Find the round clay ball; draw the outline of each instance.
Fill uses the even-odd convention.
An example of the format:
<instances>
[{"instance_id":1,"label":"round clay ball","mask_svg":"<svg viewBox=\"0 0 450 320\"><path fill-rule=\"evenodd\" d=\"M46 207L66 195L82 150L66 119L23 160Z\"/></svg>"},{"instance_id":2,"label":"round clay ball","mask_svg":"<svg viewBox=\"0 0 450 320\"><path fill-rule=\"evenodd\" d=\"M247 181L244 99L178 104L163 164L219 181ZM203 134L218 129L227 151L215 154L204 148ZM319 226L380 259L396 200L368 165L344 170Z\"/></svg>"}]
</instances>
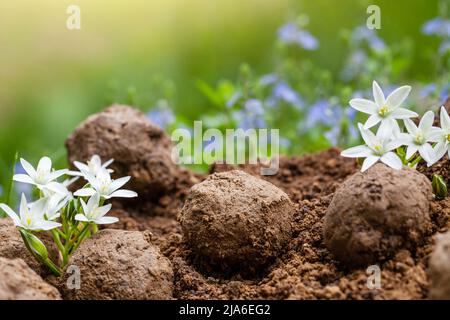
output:
<instances>
[{"instance_id":1,"label":"round clay ball","mask_svg":"<svg viewBox=\"0 0 450 320\"><path fill-rule=\"evenodd\" d=\"M72 256L60 283L60 288L64 298L78 300L90 299L107 300L113 299L130 300L144 300L171 299L173 290L173 271L170 261L160 253L159 248L151 243L146 234L138 231L106 230L101 231L85 241ZM80 289L76 288L73 276L79 269L80 281Z\"/></svg>"},{"instance_id":2,"label":"round clay ball","mask_svg":"<svg viewBox=\"0 0 450 320\"><path fill-rule=\"evenodd\" d=\"M194 253L205 262L224 271L255 271L271 262L279 255L291 238L294 207L288 196L281 190L270 183L238 170L212 174L204 181L192 187L185 204L180 215L180 220L185 240Z\"/></svg>"},{"instance_id":3,"label":"round clay ball","mask_svg":"<svg viewBox=\"0 0 450 320\"><path fill-rule=\"evenodd\" d=\"M425 176L415 170L407 168L400 170L394 170L380 163L375 165L365 172L359 172L354 174L342 184L336 192L327 210L324 225L324 234L325 244L337 260L349 266L361 266L380 262L392 256L400 249L413 249L423 241L425 235L430 232L431 226L429 210L432 197L432 191L431 184Z\"/></svg>"},{"instance_id":4,"label":"round clay ball","mask_svg":"<svg viewBox=\"0 0 450 320\"><path fill-rule=\"evenodd\" d=\"M435 248L430 256L429 263L429 274L430 280L429 299L450 300L450 232L443 234L439 234L436 238Z\"/></svg>"},{"instance_id":5,"label":"round clay ball","mask_svg":"<svg viewBox=\"0 0 450 320\"><path fill-rule=\"evenodd\" d=\"M0 300L60 300L61 298L58 290L46 282L37 274L21 259L9 259L0 257Z\"/></svg>"},{"instance_id":6,"label":"round clay ball","mask_svg":"<svg viewBox=\"0 0 450 320\"><path fill-rule=\"evenodd\" d=\"M66 141L66 145L68 152L69 163L76 161L86 162L95 154L99 155L103 161L115 159L110 167L114 170L113 176L131 176L132 178L126 187L135 191L139 194L139 198L148 197L155 198L173 188L178 174L178 168L171 158L172 143L164 131L159 127L150 122L142 112L124 105L113 105L102 112L92 115L79 125Z\"/></svg>"}]
</instances>

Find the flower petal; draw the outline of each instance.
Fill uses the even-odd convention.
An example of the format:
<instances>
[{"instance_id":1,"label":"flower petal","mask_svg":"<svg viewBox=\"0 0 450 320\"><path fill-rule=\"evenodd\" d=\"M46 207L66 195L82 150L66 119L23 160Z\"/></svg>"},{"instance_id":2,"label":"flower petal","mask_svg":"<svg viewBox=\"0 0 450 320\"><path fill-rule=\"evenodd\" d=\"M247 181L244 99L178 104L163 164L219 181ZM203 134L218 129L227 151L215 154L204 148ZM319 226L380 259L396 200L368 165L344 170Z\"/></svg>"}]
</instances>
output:
<instances>
[{"instance_id":1,"label":"flower petal","mask_svg":"<svg viewBox=\"0 0 450 320\"><path fill-rule=\"evenodd\" d=\"M406 156L407 161L409 159L417 152L418 148L414 145L411 145L407 147Z\"/></svg>"},{"instance_id":2,"label":"flower petal","mask_svg":"<svg viewBox=\"0 0 450 320\"><path fill-rule=\"evenodd\" d=\"M360 131L362 137L367 146L371 147L377 143L377 139L373 132L367 129L364 129L363 125L360 123L358 123L358 127Z\"/></svg>"},{"instance_id":3,"label":"flower petal","mask_svg":"<svg viewBox=\"0 0 450 320\"><path fill-rule=\"evenodd\" d=\"M444 131L440 128L436 127L432 127L428 129L425 135L425 139L429 142L437 142L445 140L445 135Z\"/></svg>"},{"instance_id":4,"label":"flower petal","mask_svg":"<svg viewBox=\"0 0 450 320\"><path fill-rule=\"evenodd\" d=\"M432 162L436 157L435 153L431 145L427 143L424 144L419 146L418 145L418 149L419 153L424 160L428 163L428 162Z\"/></svg>"},{"instance_id":5,"label":"flower petal","mask_svg":"<svg viewBox=\"0 0 450 320\"><path fill-rule=\"evenodd\" d=\"M366 99L356 98L349 101L351 107L361 112L371 114L375 114L377 111L377 105L372 101Z\"/></svg>"},{"instance_id":6,"label":"flower petal","mask_svg":"<svg viewBox=\"0 0 450 320\"><path fill-rule=\"evenodd\" d=\"M108 198L116 197L120 197L127 198L137 197L139 195L135 192L130 190L123 189L121 190L116 191L111 194L110 194Z\"/></svg>"},{"instance_id":7,"label":"flower petal","mask_svg":"<svg viewBox=\"0 0 450 320\"><path fill-rule=\"evenodd\" d=\"M448 149L449 144L446 142L439 142L434 148L435 161L437 162L438 161L444 156L446 152L450 152L449 147Z\"/></svg>"},{"instance_id":8,"label":"flower petal","mask_svg":"<svg viewBox=\"0 0 450 320\"><path fill-rule=\"evenodd\" d=\"M98 224L109 224L114 223L120 220L116 217L102 217L100 218L95 220L95 223Z\"/></svg>"},{"instance_id":9,"label":"flower petal","mask_svg":"<svg viewBox=\"0 0 450 320\"><path fill-rule=\"evenodd\" d=\"M394 169L399 170L401 169L403 165L401 160L396 154L392 152L389 152L385 154L380 158L381 161L390 167Z\"/></svg>"},{"instance_id":10,"label":"flower petal","mask_svg":"<svg viewBox=\"0 0 450 320\"><path fill-rule=\"evenodd\" d=\"M80 170L80 172L85 171L89 172L89 167L85 164L78 161L74 161L73 163L78 170Z\"/></svg>"},{"instance_id":11,"label":"flower petal","mask_svg":"<svg viewBox=\"0 0 450 320\"><path fill-rule=\"evenodd\" d=\"M387 98L386 100L386 104L390 110L396 109L398 107L403 103L409 94L411 90L411 86L403 86L399 88L398 88L391 93Z\"/></svg>"},{"instance_id":12,"label":"flower petal","mask_svg":"<svg viewBox=\"0 0 450 320\"><path fill-rule=\"evenodd\" d=\"M378 114L372 114L365 123L364 125L364 129L368 129L378 124L382 119Z\"/></svg>"},{"instance_id":13,"label":"flower petal","mask_svg":"<svg viewBox=\"0 0 450 320\"><path fill-rule=\"evenodd\" d=\"M32 178L29 176L25 174L17 174L13 176L13 180L17 182L25 183L30 184L35 184Z\"/></svg>"},{"instance_id":14,"label":"flower petal","mask_svg":"<svg viewBox=\"0 0 450 320\"><path fill-rule=\"evenodd\" d=\"M389 116L396 119L404 119L418 117L418 115L416 112L403 108L396 108L389 113Z\"/></svg>"},{"instance_id":15,"label":"flower petal","mask_svg":"<svg viewBox=\"0 0 450 320\"><path fill-rule=\"evenodd\" d=\"M362 145L358 146L352 147L342 151L341 154L341 156L345 157L356 158L364 158L372 154L372 152L370 148L365 145Z\"/></svg>"},{"instance_id":16,"label":"flower petal","mask_svg":"<svg viewBox=\"0 0 450 320\"><path fill-rule=\"evenodd\" d=\"M74 218L77 221L85 222L89 222L89 221L85 215L81 214L76 214Z\"/></svg>"},{"instance_id":17,"label":"flower petal","mask_svg":"<svg viewBox=\"0 0 450 320\"><path fill-rule=\"evenodd\" d=\"M50 158L45 156L41 158L38 164L37 170L43 172L50 172L52 168L52 162Z\"/></svg>"},{"instance_id":18,"label":"flower petal","mask_svg":"<svg viewBox=\"0 0 450 320\"><path fill-rule=\"evenodd\" d=\"M37 224L33 229L38 230L43 230L45 231L53 229L61 226L61 224L53 221L49 221L43 220Z\"/></svg>"},{"instance_id":19,"label":"flower petal","mask_svg":"<svg viewBox=\"0 0 450 320\"><path fill-rule=\"evenodd\" d=\"M11 218L16 226L22 225L19 217L10 207L5 204L0 204L0 208Z\"/></svg>"},{"instance_id":20,"label":"flower petal","mask_svg":"<svg viewBox=\"0 0 450 320\"><path fill-rule=\"evenodd\" d=\"M441 128L448 132L450 132L450 118L447 111L444 106L441 106L440 113L440 122Z\"/></svg>"},{"instance_id":21,"label":"flower petal","mask_svg":"<svg viewBox=\"0 0 450 320\"><path fill-rule=\"evenodd\" d=\"M63 170L58 170L51 172L48 176L48 181L52 181L58 178L63 175L68 173L70 171L67 169L61 169Z\"/></svg>"},{"instance_id":22,"label":"flower petal","mask_svg":"<svg viewBox=\"0 0 450 320\"><path fill-rule=\"evenodd\" d=\"M21 164L26 173L31 177L35 177L36 175L36 171L32 165L27 161L25 159L21 158L20 161Z\"/></svg>"},{"instance_id":23,"label":"flower petal","mask_svg":"<svg viewBox=\"0 0 450 320\"><path fill-rule=\"evenodd\" d=\"M405 127L408 132L409 133L414 136L417 134L418 130L417 126L416 125L412 120L408 119L404 119L403 121L405 125Z\"/></svg>"},{"instance_id":24,"label":"flower petal","mask_svg":"<svg viewBox=\"0 0 450 320\"><path fill-rule=\"evenodd\" d=\"M131 177L130 176L126 176L115 180L111 182L111 183L109 186L109 193L111 193L115 191L124 185L129 181Z\"/></svg>"},{"instance_id":25,"label":"flower petal","mask_svg":"<svg viewBox=\"0 0 450 320\"><path fill-rule=\"evenodd\" d=\"M112 204L109 204L98 208L96 211L96 217L99 218L103 217L105 215L109 212L112 206Z\"/></svg>"},{"instance_id":26,"label":"flower petal","mask_svg":"<svg viewBox=\"0 0 450 320\"><path fill-rule=\"evenodd\" d=\"M373 81L373 96L376 104L381 107L382 106L386 105L384 104L386 103L384 94L382 90L376 81Z\"/></svg>"},{"instance_id":27,"label":"flower petal","mask_svg":"<svg viewBox=\"0 0 450 320\"><path fill-rule=\"evenodd\" d=\"M361 170L361 172L363 172L365 171L378 161L380 158L381 157L370 155L372 156L368 156L364 161Z\"/></svg>"},{"instance_id":28,"label":"flower petal","mask_svg":"<svg viewBox=\"0 0 450 320\"><path fill-rule=\"evenodd\" d=\"M427 111L422 117L419 124L418 128L425 132L430 128L432 127L434 120L434 113L430 110L431 111Z\"/></svg>"},{"instance_id":29,"label":"flower petal","mask_svg":"<svg viewBox=\"0 0 450 320\"><path fill-rule=\"evenodd\" d=\"M96 192L93 188L85 188L77 190L74 194L74 196L81 197L85 197L92 196L97 193Z\"/></svg>"}]
</instances>

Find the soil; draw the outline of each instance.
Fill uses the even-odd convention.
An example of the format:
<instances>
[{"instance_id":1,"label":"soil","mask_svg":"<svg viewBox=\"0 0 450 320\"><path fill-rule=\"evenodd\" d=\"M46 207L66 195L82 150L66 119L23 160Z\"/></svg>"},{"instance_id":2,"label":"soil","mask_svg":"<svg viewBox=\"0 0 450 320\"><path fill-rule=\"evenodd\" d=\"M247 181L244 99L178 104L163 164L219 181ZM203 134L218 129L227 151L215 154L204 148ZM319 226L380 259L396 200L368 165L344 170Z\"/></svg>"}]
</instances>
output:
<instances>
[{"instance_id":1,"label":"soil","mask_svg":"<svg viewBox=\"0 0 450 320\"><path fill-rule=\"evenodd\" d=\"M336 191L345 179L359 170L355 160L341 157L338 149L333 148L323 152L300 157L281 157L279 174L272 176L260 176L257 166L240 165L239 169L271 182L287 193L296 206L294 214L293 235L286 251L279 256L269 268L262 269L251 277L247 275L235 274L230 277L197 267L191 250L183 240L181 225L177 219L189 191L189 187L208 176L190 174L187 170L181 177L173 195L167 195L148 205L141 212L130 210L116 210L113 214L121 218L121 222L110 227L132 230L149 230L152 234L152 242L160 246L161 252L172 261L174 273L174 298L183 299L422 299L427 298L430 282L427 272L429 255L434 248L434 235L439 232L445 232L450 226L450 197L440 201L432 200L430 207L431 225L425 237L416 248L400 249L391 257L379 263L381 271L381 289L369 289L367 285L368 275L365 267L351 268L335 260L333 256L324 244L324 217ZM211 172L228 171L236 167L225 165L216 165L211 167ZM450 163L445 158L442 165L448 167Z\"/></svg>"}]
</instances>

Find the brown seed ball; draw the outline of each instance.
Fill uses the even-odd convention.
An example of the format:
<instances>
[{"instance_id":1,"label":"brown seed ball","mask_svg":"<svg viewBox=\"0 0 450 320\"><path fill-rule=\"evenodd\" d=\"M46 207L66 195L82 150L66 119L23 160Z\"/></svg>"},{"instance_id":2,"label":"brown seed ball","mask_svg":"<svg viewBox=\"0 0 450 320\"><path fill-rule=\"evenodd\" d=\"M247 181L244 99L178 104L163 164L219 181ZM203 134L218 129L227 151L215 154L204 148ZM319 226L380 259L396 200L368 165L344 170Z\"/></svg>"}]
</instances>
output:
<instances>
[{"instance_id":1,"label":"brown seed ball","mask_svg":"<svg viewBox=\"0 0 450 320\"><path fill-rule=\"evenodd\" d=\"M244 271L253 271L268 264L279 255L291 237L294 207L288 196L281 190L270 183L238 170L212 174L204 181L192 187L180 216L180 220L185 240L198 257L214 266L225 271L235 270Z\"/></svg>"},{"instance_id":2,"label":"brown seed ball","mask_svg":"<svg viewBox=\"0 0 450 320\"><path fill-rule=\"evenodd\" d=\"M113 105L102 112L92 115L79 125L66 141L66 145L68 152L69 162L77 161L86 162L95 154L99 155L103 162L114 158L114 163L110 166L114 171L113 176L132 176L131 180L125 187L138 192L140 199L147 197L154 198L173 188L178 172L178 168L171 159L171 152L172 144L169 138L162 129L151 123L143 113L130 107L122 105Z\"/></svg>"},{"instance_id":3,"label":"brown seed ball","mask_svg":"<svg viewBox=\"0 0 450 320\"><path fill-rule=\"evenodd\" d=\"M170 261L160 253L159 248L148 241L146 234L138 231L102 230L97 234L86 240L71 257L68 267L75 266L79 268L81 281L79 289L72 289L67 286L68 281L72 283L75 268L67 269L63 275L60 284L61 291L65 299L81 300L86 299L94 299L107 300L112 299L137 300L172 299L173 286L173 271Z\"/></svg>"},{"instance_id":4,"label":"brown seed ball","mask_svg":"<svg viewBox=\"0 0 450 320\"><path fill-rule=\"evenodd\" d=\"M431 226L429 213L430 199L432 199L432 191L430 182L425 176L412 169L394 170L380 163L375 165L364 173L358 172L345 181L335 194L327 210L325 218L324 233L325 243L328 248L338 260L349 266L368 265L390 257L399 249L413 249L422 241L424 236L430 231Z\"/></svg>"},{"instance_id":5,"label":"brown seed ball","mask_svg":"<svg viewBox=\"0 0 450 320\"><path fill-rule=\"evenodd\" d=\"M0 257L0 300L60 300L61 298L58 290L46 282L37 274L21 259L9 259Z\"/></svg>"},{"instance_id":6,"label":"brown seed ball","mask_svg":"<svg viewBox=\"0 0 450 320\"><path fill-rule=\"evenodd\" d=\"M434 250L430 256L429 265L430 287L429 294L429 298L433 299L450 300L450 232L446 232L448 233L438 235L436 238L436 242Z\"/></svg>"}]
</instances>

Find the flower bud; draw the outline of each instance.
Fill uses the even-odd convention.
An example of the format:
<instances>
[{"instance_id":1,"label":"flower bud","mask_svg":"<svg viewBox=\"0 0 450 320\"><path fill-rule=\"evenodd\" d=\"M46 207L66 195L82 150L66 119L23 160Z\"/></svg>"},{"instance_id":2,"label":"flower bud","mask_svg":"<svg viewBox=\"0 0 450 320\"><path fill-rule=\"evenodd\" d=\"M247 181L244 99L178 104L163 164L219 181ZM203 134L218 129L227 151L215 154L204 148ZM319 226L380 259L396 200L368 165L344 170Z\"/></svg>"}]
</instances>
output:
<instances>
[{"instance_id":1,"label":"flower bud","mask_svg":"<svg viewBox=\"0 0 450 320\"><path fill-rule=\"evenodd\" d=\"M26 245L30 250L33 254L44 260L44 261L48 259L48 252L46 247L40 239L31 233L23 229L19 229L22 237Z\"/></svg>"},{"instance_id":2,"label":"flower bud","mask_svg":"<svg viewBox=\"0 0 450 320\"><path fill-rule=\"evenodd\" d=\"M432 184L433 192L435 195L436 199L441 199L445 198L448 194L447 188L446 184L441 175L434 174L432 180Z\"/></svg>"}]
</instances>

